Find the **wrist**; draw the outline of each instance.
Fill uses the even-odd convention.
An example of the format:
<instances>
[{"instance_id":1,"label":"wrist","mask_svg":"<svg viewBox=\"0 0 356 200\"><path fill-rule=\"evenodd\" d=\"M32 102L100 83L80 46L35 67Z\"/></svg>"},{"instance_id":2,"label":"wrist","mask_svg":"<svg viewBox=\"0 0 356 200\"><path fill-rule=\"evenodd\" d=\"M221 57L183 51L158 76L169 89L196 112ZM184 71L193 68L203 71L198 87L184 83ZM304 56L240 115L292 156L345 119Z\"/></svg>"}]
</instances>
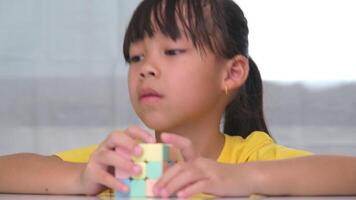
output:
<instances>
[{"instance_id":1,"label":"wrist","mask_svg":"<svg viewBox=\"0 0 356 200\"><path fill-rule=\"evenodd\" d=\"M247 163L241 164L241 167L246 178L245 181L246 191L246 195L263 194L264 194L264 188L266 185L266 181L268 178L262 167L260 162L251 162Z\"/></svg>"},{"instance_id":2,"label":"wrist","mask_svg":"<svg viewBox=\"0 0 356 200\"><path fill-rule=\"evenodd\" d=\"M57 176L59 176L62 183L60 184L54 193L63 194L85 194L86 189L85 185L85 181L83 179L83 173L85 169L85 164L80 163L76 163L63 161L61 159L60 167L63 171Z\"/></svg>"},{"instance_id":3,"label":"wrist","mask_svg":"<svg viewBox=\"0 0 356 200\"><path fill-rule=\"evenodd\" d=\"M86 184L87 181L86 180L85 176L86 164L77 164L77 169L79 173L76 173L76 176L74 180L75 184L76 190L79 194L88 194L88 190Z\"/></svg>"},{"instance_id":4,"label":"wrist","mask_svg":"<svg viewBox=\"0 0 356 200\"><path fill-rule=\"evenodd\" d=\"M263 194L263 187L266 180L266 177L263 171L258 162L251 162L249 163L233 164L229 164L225 171L226 176L225 178L226 182L224 184L224 196L249 196L255 194Z\"/></svg>"}]
</instances>

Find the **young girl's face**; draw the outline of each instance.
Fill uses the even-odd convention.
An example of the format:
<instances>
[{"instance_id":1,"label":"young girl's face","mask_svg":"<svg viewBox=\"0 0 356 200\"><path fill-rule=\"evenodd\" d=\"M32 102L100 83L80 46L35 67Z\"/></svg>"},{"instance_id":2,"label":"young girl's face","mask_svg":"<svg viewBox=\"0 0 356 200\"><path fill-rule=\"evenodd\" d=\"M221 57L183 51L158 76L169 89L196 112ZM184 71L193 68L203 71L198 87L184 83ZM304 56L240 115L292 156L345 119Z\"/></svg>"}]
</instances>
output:
<instances>
[{"instance_id":1,"label":"young girl's face","mask_svg":"<svg viewBox=\"0 0 356 200\"><path fill-rule=\"evenodd\" d=\"M222 106L222 95L224 95L222 88L222 72L224 61L216 56L206 47L203 52L198 50L189 39L182 37L175 41L165 36L161 33L157 31L152 38L146 37L142 40L131 44L129 49L130 63L128 78L129 84L129 90L131 101L135 110L138 115L147 126L157 131L165 131L176 130L214 118L220 119L224 106Z\"/></svg>"}]
</instances>

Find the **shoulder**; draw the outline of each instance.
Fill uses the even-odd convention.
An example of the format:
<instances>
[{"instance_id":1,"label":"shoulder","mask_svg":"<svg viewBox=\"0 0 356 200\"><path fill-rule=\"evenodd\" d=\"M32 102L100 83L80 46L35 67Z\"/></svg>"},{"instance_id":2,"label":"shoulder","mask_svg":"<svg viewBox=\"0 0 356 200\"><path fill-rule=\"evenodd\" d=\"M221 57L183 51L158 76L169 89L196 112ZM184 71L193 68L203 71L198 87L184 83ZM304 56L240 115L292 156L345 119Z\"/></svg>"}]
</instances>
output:
<instances>
[{"instance_id":1,"label":"shoulder","mask_svg":"<svg viewBox=\"0 0 356 200\"><path fill-rule=\"evenodd\" d=\"M274 143L273 142L273 140L267 133L259 131L254 131L246 138L245 139L239 136L233 136L225 135L225 145L227 145L233 147L239 147L244 149L244 151L254 151L259 148L266 145Z\"/></svg>"},{"instance_id":2,"label":"shoulder","mask_svg":"<svg viewBox=\"0 0 356 200\"><path fill-rule=\"evenodd\" d=\"M273 139L266 133L261 131L254 131L244 140L245 144L251 146L252 149L258 148L261 145L265 145L274 143Z\"/></svg>"},{"instance_id":3,"label":"shoulder","mask_svg":"<svg viewBox=\"0 0 356 200\"><path fill-rule=\"evenodd\" d=\"M253 131L249 136L244 139L241 145L242 151L241 149L241 154L239 160L239 162L245 162L250 160L251 156L262 149L267 146L270 146L275 144L273 140L267 133L259 131Z\"/></svg>"},{"instance_id":4,"label":"shoulder","mask_svg":"<svg viewBox=\"0 0 356 200\"><path fill-rule=\"evenodd\" d=\"M253 132L245 139L240 136L234 136L226 135L225 133L225 143L220 155L218 159L219 162L228 163L238 163L243 162L247 159L245 157L250 154L261 146L264 145L274 142L272 140L266 133L262 132L254 131L256 132Z\"/></svg>"},{"instance_id":5,"label":"shoulder","mask_svg":"<svg viewBox=\"0 0 356 200\"><path fill-rule=\"evenodd\" d=\"M74 149L64 151L55 153L55 156L57 156L64 161L81 163L85 163L88 162L91 155L96 149L98 145L91 145L85 147Z\"/></svg>"}]
</instances>

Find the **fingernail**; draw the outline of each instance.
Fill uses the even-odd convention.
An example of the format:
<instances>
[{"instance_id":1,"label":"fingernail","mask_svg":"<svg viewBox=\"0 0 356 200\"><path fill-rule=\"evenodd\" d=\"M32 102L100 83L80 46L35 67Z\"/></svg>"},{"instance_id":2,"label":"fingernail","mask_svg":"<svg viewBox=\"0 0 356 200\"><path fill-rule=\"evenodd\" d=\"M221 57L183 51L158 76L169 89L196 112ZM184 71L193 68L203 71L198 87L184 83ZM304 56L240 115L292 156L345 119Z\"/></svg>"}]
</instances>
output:
<instances>
[{"instance_id":1,"label":"fingernail","mask_svg":"<svg viewBox=\"0 0 356 200\"><path fill-rule=\"evenodd\" d=\"M154 187L153 190L154 195L157 196L160 194L159 188L158 187Z\"/></svg>"},{"instance_id":2,"label":"fingernail","mask_svg":"<svg viewBox=\"0 0 356 200\"><path fill-rule=\"evenodd\" d=\"M161 141L162 140L165 140L166 137L164 133L163 132L160 136Z\"/></svg>"},{"instance_id":3,"label":"fingernail","mask_svg":"<svg viewBox=\"0 0 356 200\"><path fill-rule=\"evenodd\" d=\"M138 145L137 144L134 148L134 154L136 155L140 155L142 152L142 150L140 146Z\"/></svg>"},{"instance_id":4,"label":"fingernail","mask_svg":"<svg viewBox=\"0 0 356 200\"><path fill-rule=\"evenodd\" d=\"M154 137L150 136L148 139L149 143L155 143L156 141Z\"/></svg>"},{"instance_id":5,"label":"fingernail","mask_svg":"<svg viewBox=\"0 0 356 200\"><path fill-rule=\"evenodd\" d=\"M141 167L138 165L134 165L133 170L136 174L137 173L141 172Z\"/></svg>"},{"instance_id":6,"label":"fingernail","mask_svg":"<svg viewBox=\"0 0 356 200\"><path fill-rule=\"evenodd\" d=\"M127 193L128 191L128 186L124 185L126 186L122 186L121 188L122 192L123 192Z\"/></svg>"},{"instance_id":7,"label":"fingernail","mask_svg":"<svg viewBox=\"0 0 356 200\"><path fill-rule=\"evenodd\" d=\"M168 197L169 195L166 189L162 189L160 192L160 195L163 197Z\"/></svg>"},{"instance_id":8,"label":"fingernail","mask_svg":"<svg viewBox=\"0 0 356 200\"><path fill-rule=\"evenodd\" d=\"M180 191L177 193L178 198L179 197L184 197L184 192Z\"/></svg>"}]
</instances>

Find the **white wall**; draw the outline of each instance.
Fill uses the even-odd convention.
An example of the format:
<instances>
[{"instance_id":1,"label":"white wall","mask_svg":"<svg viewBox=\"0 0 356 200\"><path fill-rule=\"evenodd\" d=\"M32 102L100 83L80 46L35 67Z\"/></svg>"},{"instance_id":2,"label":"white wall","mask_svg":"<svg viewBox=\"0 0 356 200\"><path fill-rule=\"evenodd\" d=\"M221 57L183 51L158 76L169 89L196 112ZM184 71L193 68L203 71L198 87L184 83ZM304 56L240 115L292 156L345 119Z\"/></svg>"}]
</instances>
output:
<instances>
[{"instance_id":1,"label":"white wall","mask_svg":"<svg viewBox=\"0 0 356 200\"><path fill-rule=\"evenodd\" d=\"M61 150L99 142L112 130L123 127L130 123L139 123L132 110L127 95L126 76L127 69L121 52L122 40L128 21L139 0L122 1L114 0L101 1L97 0L56 0L52 1L42 0L29 0L23 1L1 0L0 5L0 148L0 154L21 151L27 151L45 153L51 153Z\"/></svg>"},{"instance_id":2,"label":"white wall","mask_svg":"<svg viewBox=\"0 0 356 200\"><path fill-rule=\"evenodd\" d=\"M308 81L312 82L321 81L327 82L350 81L356 81L356 61L355 57L356 47L356 14L355 10L356 6L356 1L350 0L287 0L270 0L266 1L260 0L235 0L243 9L248 20L250 29L250 53L256 60L260 66L261 72L265 80L282 81Z\"/></svg>"}]
</instances>

